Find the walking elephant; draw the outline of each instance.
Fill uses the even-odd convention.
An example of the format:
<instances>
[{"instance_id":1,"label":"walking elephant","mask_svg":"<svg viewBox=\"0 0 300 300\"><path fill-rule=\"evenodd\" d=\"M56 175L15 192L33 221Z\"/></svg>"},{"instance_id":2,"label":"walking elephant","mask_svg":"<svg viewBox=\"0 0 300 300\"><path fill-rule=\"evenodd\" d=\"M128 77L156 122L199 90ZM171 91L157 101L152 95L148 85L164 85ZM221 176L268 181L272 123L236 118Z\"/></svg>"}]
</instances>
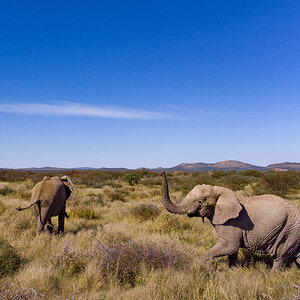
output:
<instances>
[{"instance_id":1,"label":"walking elephant","mask_svg":"<svg viewBox=\"0 0 300 300\"><path fill-rule=\"evenodd\" d=\"M288 201L280 197L273 195L265 195L250 197L244 197L238 195L229 189L221 187L208 185L196 185L179 204L172 203L169 196L168 183L165 173L162 174L164 179L162 201L164 206L169 212L177 214L185 214L189 217L207 217L214 227L218 236L218 242L204 255L204 261L227 255L230 266L236 265L239 248L245 248L254 252L269 253L273 260L273 269L280 269L294 261L300 268L300 209Z\"/></svg>"},{"instance_id":2,"label":"walking elephant","mask_svg":"<svg viewBox=\"0 0 300 300\"><path fill-rule=\"evenodd\" d=\"M68 176L64 176L60 177L56 176L51 178L47 176L45 176L42 181L39 182L32 188L31 203L28 207L22 208L15 208L19 211L35 206L35 211L37 215L37 220L38 224L37 235L39 235L45 228L48 232L52 233L53 225L51 221L51 217L58 216L58 233L62 233L64 230L64 219L67 215L65 210L66 206L66 201L70 196L73 190L73 186L72 182Z\"/></svg>"}]
</instances>

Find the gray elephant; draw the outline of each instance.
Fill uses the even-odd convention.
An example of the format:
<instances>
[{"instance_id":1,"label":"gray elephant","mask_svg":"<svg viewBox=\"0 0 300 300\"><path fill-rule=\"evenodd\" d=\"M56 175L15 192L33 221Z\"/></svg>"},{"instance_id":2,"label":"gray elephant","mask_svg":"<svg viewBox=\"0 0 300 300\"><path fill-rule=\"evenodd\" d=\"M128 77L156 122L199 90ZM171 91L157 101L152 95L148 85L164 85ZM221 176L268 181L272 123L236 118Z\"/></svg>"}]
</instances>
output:
<instances>
[{"instance_id":1,"label":"gray elephant","mask_svg":"<svg viewBox=\"0 0 300 300\"><path fill-rule=\"evenodd\" d=\"M51 178L47 176L45 176L42 181L39 182L32 188L31 203L28 207L22 208L18 207L17 210L20 211L35 206L35 210L37 217L38 225L37 236L44 230L45 226L48 232L52 233L53 225L51 221L51 217L58 216L58 233L64 232L64 219L67 215L65 210L66 206L66 201L70 196L73 190L73 186L72 182L68 176L64 176L60 177L56 176Z\"/></svg>"},{"instance_id":2,"label":"gray elephant","mask_svg":"<svg viewBox=\"0 0 300 300\"><path fill-rule=\"evenodd\" d=\"M294 261L300 268L300 209L288 201L280 197L273 195L265 195L250 197L244 197L238 195L229 189L221 187L208 185L196 185L179 204L172 203L169 197L168 184L166 176L164 172L162 175L164 179L162 201L164 206L169 212L177 214L185 214L189 217L207 217L216 230L218 237L218 242L204 255L204 261L227 255L229 262L229 266L236 265L239 248L244 248L256 252L265 253L269 253L273 260L273 269L280 269Z\"/></svg>"}]
</instances>

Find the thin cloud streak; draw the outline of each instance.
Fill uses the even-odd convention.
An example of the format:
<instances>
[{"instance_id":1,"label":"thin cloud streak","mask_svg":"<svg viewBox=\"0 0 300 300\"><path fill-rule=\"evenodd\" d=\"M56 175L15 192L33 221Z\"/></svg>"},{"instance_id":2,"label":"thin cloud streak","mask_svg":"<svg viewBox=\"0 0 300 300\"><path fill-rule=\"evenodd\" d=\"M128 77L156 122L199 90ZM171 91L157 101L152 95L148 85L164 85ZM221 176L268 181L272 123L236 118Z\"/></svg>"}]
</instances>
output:
<instances>
[{"instance_id":1,"label":"thin cloud streak","mask_svg":"<svg viewBox=\"0 0 300 300\"><path fill-rule=\"evenodd\" d=\"M5 113L21 114L32 115L41 115L64 116L76 116L97 117L104 118L127 119L136 119L153 120L166 119L172 116L162 113L143 110L132 110L123 108L103 107L99 106L87 105L76 103L65 102L61 104L28 103L20 103L4 104L0 104L0 112Z\"/></svg>"}]
</instances>

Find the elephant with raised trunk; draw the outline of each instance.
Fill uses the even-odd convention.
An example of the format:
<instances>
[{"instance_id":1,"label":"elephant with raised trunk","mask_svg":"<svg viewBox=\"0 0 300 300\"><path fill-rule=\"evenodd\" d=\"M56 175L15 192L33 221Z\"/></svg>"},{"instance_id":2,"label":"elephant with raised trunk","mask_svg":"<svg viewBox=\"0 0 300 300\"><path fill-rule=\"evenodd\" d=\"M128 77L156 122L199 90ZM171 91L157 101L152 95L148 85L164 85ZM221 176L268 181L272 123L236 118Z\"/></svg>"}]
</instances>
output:
<instances>
[{"instance_id":1,"label":"elephant with raised trunk","mask_svg":"<svg viewBox=\"0 0 300 300\"><path fill-rule=\"evenodd\" d=\"M185 214L189 217L207 217L214 227L218 236L218 242L204 255L204 261L227 255L230 266L236 265L239 248L244 248L254 252L269 253L273 260L273 269L280 269L295 261L300 268L300 209L288 201L280 197L273 195L265 195L250 197L239 196L231 190L223 187L207 185L196 185L179 204L172 203L169 196L168 185L166 174L162 174L164 179L162 201L165 208L170 212L176 214Z\"/></svg>"},{"instance_id":2,"label":"elephant with raised trunk","mask_svg":"<svg viewBox=\"0 0 300 300\"><path fill-rule=\"evenodd\" d=\"M28 207L22 208L18 207L17 210L20 211L35 206L35 210L37 217L38 226L37 235L39 235L45 228L48 232L52 233L53 225L51 221L51 217L58 216L58 233L64 232L64 219L66 215L66 201L70 196L73 190L73 186L72 182L68 176L64 176L60 177L56 176L51 178L47 176L45 176L42 181L39 182L32 188L31 203Z\"/></svg>"}]
</instances>

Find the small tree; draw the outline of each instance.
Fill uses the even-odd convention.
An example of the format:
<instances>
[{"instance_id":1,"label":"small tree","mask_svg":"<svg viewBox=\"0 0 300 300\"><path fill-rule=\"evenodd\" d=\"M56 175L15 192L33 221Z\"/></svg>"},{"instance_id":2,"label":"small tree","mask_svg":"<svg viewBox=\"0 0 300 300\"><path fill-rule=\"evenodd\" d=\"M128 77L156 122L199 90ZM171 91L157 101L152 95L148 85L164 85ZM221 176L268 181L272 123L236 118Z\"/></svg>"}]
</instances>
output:
<instances>
[{"instance_id":1,"label":"small tree","mask_svg":"<svg viewBox=\"0 0 300 300\"><path fill-rule=\"evenodd\" d=\"M136 184L138 184L138 183L140 180L140 176L138 174L134 173L128 173L130 174L126 174L124 177L125 181L129 183L130 186L132 186Z\"/></svg>"}]
</instances>

